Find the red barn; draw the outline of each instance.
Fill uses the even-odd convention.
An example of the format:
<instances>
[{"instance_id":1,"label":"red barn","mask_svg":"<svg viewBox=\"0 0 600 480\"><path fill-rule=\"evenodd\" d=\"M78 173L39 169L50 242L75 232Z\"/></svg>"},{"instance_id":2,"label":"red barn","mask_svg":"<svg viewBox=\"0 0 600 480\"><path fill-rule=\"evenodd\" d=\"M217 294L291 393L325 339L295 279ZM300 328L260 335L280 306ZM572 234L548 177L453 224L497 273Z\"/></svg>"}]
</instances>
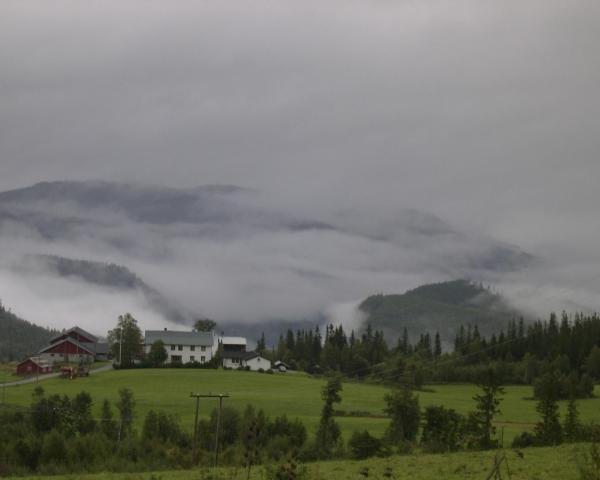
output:
<instances>
[{"instance_id":1,"label":"red barn","mask_svg":"<svg viewBox=\"0 0 600 480\"><path fill-rule=\"evenodd\" d=\"M68 336L64 339L58 340L39 351L39 356L50 363L61 362L90 363L94 361L95 353L89 345L81 343Z\"/></svg>"},{"instance_id":2,"label":"red barn","mask_svg":"<svg viewBox=\"0 0 600 480\"><path fill-rule=\"evenodd\" d=\"M85 343L94 344L98 342L98 338L86 331L77 326L65 331L64 331L56 337L49 341L51 344L70 338L80 343Z\"/></svg>"},{"instance_id":3,"label":"red barn","mask_svg":"<svg viewBox=\"0 0 600 480\"><path fill-rule=\"evenodd\" d=\"M30 357L17 365L16 374L19 375L42 374L52 372L52 366L47 362L43 359L39 357Z\"/></svg>"}]
</instances>

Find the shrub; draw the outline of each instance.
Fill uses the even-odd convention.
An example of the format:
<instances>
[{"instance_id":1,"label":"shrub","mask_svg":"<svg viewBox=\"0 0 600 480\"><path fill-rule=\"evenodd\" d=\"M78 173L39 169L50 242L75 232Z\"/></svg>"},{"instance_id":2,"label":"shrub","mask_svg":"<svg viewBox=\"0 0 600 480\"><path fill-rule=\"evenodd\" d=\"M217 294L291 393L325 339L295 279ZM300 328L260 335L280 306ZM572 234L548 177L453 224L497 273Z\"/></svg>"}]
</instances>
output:
<instances>
[{"instance_id":1,"label":"shrub","mask_svg":"<svg viewBox=\"0 0 600 480\"><path fill-rule=\"evenodd\" d=\"M459 449L461 445L463 437L463 429L465 422L465 418L452 409L448 409L442 406L431 406L426 408L424 415L425 421L421 442L425 450L436 453L441 452L454 451Z\"/></svg>"},{"instance_id":2,"label":"shrub","mask_svg":"<svg viewBox=\"0 0 600 480\"><path fill-rule=\"evenodd\" d=\"M523 432L513 439L511 446L514 448L524 448L536 445L536 439L534 435L528 432Z\"/></svg>"},{"instance_id":3,"label":"shrub","mask_svg":"<svg viewBox=\"0 0 600 480\"><path fill-rule=\"evenodd\" d=\"M374 437L366 430L361 432L355 431L349 441L348 446L351 452L352 458L357 459L365 459L379 454L382 448L382 443L380 439Z\"/></svg>"}]
</instances>

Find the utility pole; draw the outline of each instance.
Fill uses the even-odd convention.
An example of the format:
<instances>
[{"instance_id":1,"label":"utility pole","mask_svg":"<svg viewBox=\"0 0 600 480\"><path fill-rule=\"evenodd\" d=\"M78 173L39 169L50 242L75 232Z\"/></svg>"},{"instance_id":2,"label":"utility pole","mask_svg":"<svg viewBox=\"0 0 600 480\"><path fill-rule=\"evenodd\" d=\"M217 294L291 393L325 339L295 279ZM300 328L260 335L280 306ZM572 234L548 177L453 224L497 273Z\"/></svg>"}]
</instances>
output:
<instances>
[{"instance_id":1,"label":"utility pole","mask_svg":"<svg viewBox=\"0 0 600 480\"><path fill-rule=\"evenodd\" d=\"M122 363L122 350L123 332L123 328L121 325L120 329L120 333L119 352L119 367L121 367Z\"/></svg>"},{"instance_id":2,"label":"utility pole","mask_svg":"<svg viewBox=\"0 0 600 480\"><path fill-rule=\"evenodd\" d=\"M223 396L219 394L219 407L217 421L215 439L215 456L214 463L215 469L218 465L219 443L219 439L221 420L222 408L222 404Z\"/></svg>"},{"instance_id":3,"label":"utility pole","mask_svg":"<svg viewBox=\"0 0 600 480\"><path fill-rule=\"evenodd\" d=\"M193 448L192 459L194 463L196 461L197 447L198 421L199 402L200 398L219 398L219 405L215 435L214 458L214 467L218 466L219 443L219 439L222 411L222 402L224 398L229 398L229 394L197 394L191 393L190 398L196 398L196 410L194 428Z\"/></svg>"},{"instance_id":4,"label":"utility pole","mask_svg":"<svg viewBox=\"0 0 600 480\"><path fill-rule=\"evenodd\" d=\"M195 418L194 423L193 445L192 456L192 465L195 465L197 462L197 442L198 428L198 424L199 404L200 396L195 396L196 400ZM189 396L194 397L194 395L192 394Z\"/></svg>"}]
</instances>

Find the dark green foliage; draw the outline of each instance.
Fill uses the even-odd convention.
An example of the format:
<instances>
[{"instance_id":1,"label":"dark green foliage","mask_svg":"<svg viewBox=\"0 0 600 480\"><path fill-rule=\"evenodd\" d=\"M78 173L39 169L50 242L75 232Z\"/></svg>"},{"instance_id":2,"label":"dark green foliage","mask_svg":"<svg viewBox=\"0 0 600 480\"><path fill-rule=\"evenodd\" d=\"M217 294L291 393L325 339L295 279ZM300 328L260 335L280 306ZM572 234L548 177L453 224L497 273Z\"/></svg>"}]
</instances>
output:
<instances>
[{"instance_id":1,"label":"dark green foliage","mask_svg":"<svg viewBox=\"0 0 600 480\"><path fill-rule=\"evenodd\" d=\"M558 445L562 440L562 430L559 418L559 412L558 401L560 392L560 388L557 375L555 371L551 371L541 376L536 382L536 395L539 399L536 406L536 410L541 418L535 427L535 435L538 443L542 445Z\"/></svg>"},{"instance_id":2,"label":"dark green foliage","mask_svg":"<svg viewBox=\"0 0 600 480\"><path fill-rule=\"evenodd\" d=\"M108 332L108 342L112 353L114 357L118 362L120 366L126 368L132 366L137 358L141 355L142 351L143 337L140 329L137 324L137 320L131 314L127 313L124 315L119 316L118 323L116 327Z\"/></svg>"},{"instance_id":3,"label":"dark green foliage","mask_svg":"<svg viewBox=\"0 0 600 480\"><path fill-rule=\"evenodd\" d=\"M333 417L334 411L334 404L341 402L340 392L342 391L342 385L341 380L337 375L328 380L327 384L323 387L322 394L322 398L324 402L319 425L316 436L316 447L320 458L330 458L334 449L338 446L341 436L339 425L335 421Z\"/></svg>"},{"instance_id":4,"label":"dark green foliage","mask_svg":"<svg viewBox=\"0 0 600 480\"><path fill-rule=\"evenodd\" d=\"M514 448L524 448L534 446L537 442L535 435L529 432L523 432L514 438L511 445Z\"/></svg>"},{"instance_id":5,"label":"dark green foliage","mask_svg":"<svg viewBox=\"0 0 600 480\"><path fill-rule=\"evenodd\" d=\"M497 375L493 369L489 369L483 376L478 386L480 387L481 393L474 396L476 404L476 409L473 416L477 426L478 438L476 439L478 447L484 449L489 449L497 446L497 441L493 438L495 434L496 429L493 422L495 416L500 413L499 407L504 390L501 386Z\"/></svg>"},{"instance_id":6,"label":"dark green foliage","mask_svg":"<svg viewBox=\"0 0 600 480\"><path fill-rule=\"evenodd\" d=\"M65 462L67 458L67 447L64 436L56 430L53 430L44 437L40 460L43 463L51 463L60 464Z\"/></svg>"},{"instance_id":7,"label":"dark green foliage","mask_svg":"<svg viewBox=\"0 0 600 480\"><path fill-rule=\"evenodd\" d=\"M20 361L37 351L48 343L50 339L58 334L58 331L40 327L24 320L18 317L4 307L0 301L0 362Z\"/></svg>"},{"instance_id":8,"label":"dark green foliage","mask_svg":"<svg viewBox=\"0 0 600 480\"><path fill-rule=\"evenodd\" d=\"M150 410L147 414L144 421L142 432L142 438L150 442L154 442L158 441L167 444L180 444L186 441L185 435L181 429L177 418L173 415L168 414L163 411L158 411Z\"/></svg>"},{"instance_id":9,"label":"dark green foliage","mask_svg":"<svg viewBox=\"0 0 600 480\"><path fill-rule=\"evenodd\" d=\"M377 329L383 329L400 337L405 327L413 336L425 331L440 331L442 335L450 336L461 324L476 324L486 333L492 333L498 324L503 324L520 314L513 309L498 295L488 289L467 280L457 280L448 282L426 285L399 295L374 295L363 301L359 308L368 315L367 322Z\"/></svg>"},{"instance_id":10,"label":"dark green foliage","mask_svg":"<svg viewBox=\"0 0 600 480\"><path fill-rule=\"evenodd\" d=\"M160 410L152 410L145 416L140 435L130 427L135 413L135 403L131 391L122 388L117 406L119 420L114 422L110 402L102 402L101 416L97 421L90 415L93 399L85 391L71 397L55 395L46 396L42 388L36 388L30 409L19 411L0 410L0 473L9 475L38 473L64 475L75 473L106 471L138 471L189 468L191 463L192 439L182 428L176 417ZM306 429L298 419L289 419L286 415L270 419L249 405L242 415L236 410L224 405L221 420L220 444L222 453L220 463L247 466L250 457L252 463L285 459L289 467L297 454L306 442ZM215 409L209 421L200 422L200 461L212 462L217 413ZM252 451L251 457L243 454Z\"/></svg>"},{"instance_id":11,"label":"dark green foliage","mask_svg":"<svg viewBox=\"0 0 600 480\"><path fill-rule=\"evenodd\" d=\"M100 430L108 439L113 440L117 440L117 434L118 428L116 423L113 419L113 415L109 400L103 400L102 410L100 424Z\"/></svg>"},{"instance_id":12,"label":"dark green foliage","mask_svg":"<svg viewBox=\"0 0 600 480\"><path fill-rule=\"evenodd\" d=\"M598 345L594 345L591 349L585 361L585 367L588 374L596 380L600 380L600 348Z\"/></svg>"},{"instance_id":13,"label":"dark green foliage","mask_svg":"<svg viewBox=\"0 0 600 480\"><path fill-rule=\"evenodd\" d=\"M353 459L363 459L371 457L380 453L382 448L382 444L381 440L369 434L369 432L365 430L366 431L355 431L348 443L348 445Z\"/></svg>"},{"instance_id":14,"label":"dark green foliage","mask_svg":"<svg viewBox=\"0 0 600 480\"><path fill-rule=\"evenodd\" d=\"M117 408L119 412L118 439L119 441L131 434L134 415L135 402L132 391L126 388L119 390L119 400L117 403Z\"/></svg>"},{"instance_id":15,"label":"dark green foliage","mask_svg":"<svg viewBox=\"0 0 600 480\"><path fill-rule=\"evenodd\" d=\"M465 421L464 417L452 409L448 409L442 406L430 406L425 409L423 431L421 439L421 444L426 451L438 453L458 450L461 446Z\"/></svg>"},{"instance_id":16,"label":"dark green foliage","mask_svg":"<svg viewBox=\"0 0 600 480\"><path fill-rule=\"evenodd\" d=\"M579 414L576 401L574 397L571 397L569 401L563 427L564 439L569 442L574 442L580 439L582 435L582 426L579 418Z\"/></svg>"},{"instance_id":17,"label":"dark green foliage","mask_svg":"<svg viewBox=\"0 0 600 480\"><path fill-rule=\"evenodd\" d=\"M89 393L85 392L81 392L75 396L71 403L71 407L73 416L74 427L77 432L83 435L90 433L95 430L96 423L92 415L91 406L92 408L92 399Z\"/></svg>"},{"instance_id":18,"label":"dark green foliage","mask_svg":"<svg viewBox=\"0 0 600 480\"><path fill-rule=\"evenodd\" d=\"M386 439L395 445L408 441L412 442L415 440L418 432L420 419L420 409L418 396L413 393L408 386L404 386L384 396L387 406L384 411L390 418L390 423L386 431Z\"/></svg>"},{"instance_id":19,"label":"dark green foliage","mask_svg":"<svg viewBox=\"0 0 600 480\"><path fill-rule=\"evenodd\" d=\"M589 450L579 455L578 462L579 475L581 480L600 480L600 449L597 443L595 442L589 446Z\"/></svg>"},{"instance_id":20,"label":"dark green foliage","mask_svg":"<svg viewBox=\"0 0 600 480\"><path fill-rule=\"evenodd\" d=\"M159 340L154 341L151 346L147 356L147 359L153 366L158 367L164 364L164 363L168 358L168 353L162 340L158 339Z\"/></svg>"},{"instance_id":21,"label":"dark green foliage","mask_svg":"<svg viewBox=\"0 0 600 480\"><path fill-rule=\"evenodd\" d=\"M216 327L216 322L210 319L199 319L195 321L194 326L195 330L199 332L209 332L213 331Z\"/></svg>"}]
</instances>

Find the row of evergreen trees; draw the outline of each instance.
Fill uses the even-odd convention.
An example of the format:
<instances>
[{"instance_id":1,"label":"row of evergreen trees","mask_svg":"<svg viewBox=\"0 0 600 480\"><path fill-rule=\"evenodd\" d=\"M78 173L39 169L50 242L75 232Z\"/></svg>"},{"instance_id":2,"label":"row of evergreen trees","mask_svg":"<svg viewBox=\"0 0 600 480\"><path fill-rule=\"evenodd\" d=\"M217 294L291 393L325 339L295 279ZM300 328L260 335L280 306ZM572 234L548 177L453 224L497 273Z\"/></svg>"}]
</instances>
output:
<instances>
[{"instance_id":1,"label":"row of evergreen trees","mask_svg":"<svg viewBox=\"0 0 600 480\"><path fill-rule=\"evenodd\" d=\"M413 382L420 386L424 381L447 382L475 382L488 367L493 367L504 383L533 384L539 376L551 370L557 371L561 378L561 396L566 399L576 383L577 397L591 396L594 382L600 380L600 319L597 315L587 316L576 314L570 319L564 312L560 320L553 313L548 320L526 324L523 319L510 321L505 328L487 338L479 333L477 326L461 326L453 340L443 340L439 333L421 333L416 341L412 341L406 328L393 347L387 344L383 331L373 330L369 324L359 336L353 330L348 334L342 326L327 325L323 335L318 326L313 330L302 329L295 332L288 330L285 335L281 335L277 346L270 351L266 349L264 338L258 342L258 351L275 359L282 359L293 367L313 373L340 372L347 376L397 382L407 368L414 373Z\"/></svg>"}]
</instances>

